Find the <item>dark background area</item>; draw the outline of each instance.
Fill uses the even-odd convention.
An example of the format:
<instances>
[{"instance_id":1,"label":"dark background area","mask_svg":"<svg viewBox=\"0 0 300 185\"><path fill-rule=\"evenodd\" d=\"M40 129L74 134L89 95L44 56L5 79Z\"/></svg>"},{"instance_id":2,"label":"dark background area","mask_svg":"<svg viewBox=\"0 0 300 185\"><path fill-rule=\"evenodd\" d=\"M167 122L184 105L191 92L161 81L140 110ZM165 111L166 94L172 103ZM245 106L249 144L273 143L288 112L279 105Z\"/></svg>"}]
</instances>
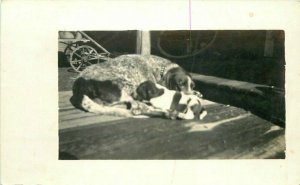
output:
<instances>
[{"instance_id":1,"label":"dark background area","mask_svg":"<svg viewBox=\"0 0 300 185\"><path fill-rule=\"evenodd\" d=\"M217 31L217 35L215 41L205 50L196 56L183 59L173 59L171 60L179 64L187 70L191 72L230 79L255 83L284 88L285 70L284 47L284 31L278 30L271 32L274 40L274 53L272 57L264 57L264 53L266 36L266 30L236 30L232 31L226 30L222 31ZM152 54L162 56L157 48L156 44L152 44ZM152 43L156 43L158 38L159 32L152 32ZM195 32L201 32L200 35L207 35L207 37L212 37L208 34L215 31L192 31Z\"/></svg>"},{"instance_id":2,"label":"dark background area","mask_svg":"<svg viewBox=\"0 0 300 185\"><path fill-rule=\"evenodd\" d=\"M284 31L280 30L273 30L272 34L274 45L273 53L272 57L264 57L266 34L266 30L219 30L213 43L199 54L182 59L173 58L169 58L170 60L177 63L190 72L230 79L278 87L284 89L285 80L284 37L285 39ZM151 52L152 54L168 58L161 53L157 46L159 36L161 40L161 45L165 46L169 52L180 55L186 48L188 43L192 43L196 35L200 35L202 42L200 40L197 47L201 48L201 44L209 41L216 31L210 30L192 31L182 30L176 31L168 31L168 37L160 37L161 31L151 31ZM92 38L115 56L123 54L132 54L136 52L136 42L137 30L130 30L128 31L84 31ZM61 52L59 55L59 67L69 66L65 59Z\"/></svg>"}]
</instances>

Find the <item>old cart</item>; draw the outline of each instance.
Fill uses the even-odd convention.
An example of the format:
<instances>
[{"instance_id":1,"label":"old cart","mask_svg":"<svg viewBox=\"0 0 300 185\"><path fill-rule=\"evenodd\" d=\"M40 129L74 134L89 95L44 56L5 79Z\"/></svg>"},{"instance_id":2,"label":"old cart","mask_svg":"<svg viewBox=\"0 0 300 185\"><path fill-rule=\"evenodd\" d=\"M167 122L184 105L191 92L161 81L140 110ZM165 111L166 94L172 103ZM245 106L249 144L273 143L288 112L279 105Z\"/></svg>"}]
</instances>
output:
<instances>
[{"instance_id":1,"label":"old cart","mask_svg":"<svg viewBox=\"0 0 300 185\"><path fill-rule=\"evenodd\" d=\"M64 53L67 57L67 59L73 69L78 72L81 71L88 66L94 64L98 63L101 61L106 61L110 56L110 52L109 52L102 46L94 40L84 32L83 31L69 32L63 31L59 33L59 43L65 45Z\"/></svg>"}]
</instances>

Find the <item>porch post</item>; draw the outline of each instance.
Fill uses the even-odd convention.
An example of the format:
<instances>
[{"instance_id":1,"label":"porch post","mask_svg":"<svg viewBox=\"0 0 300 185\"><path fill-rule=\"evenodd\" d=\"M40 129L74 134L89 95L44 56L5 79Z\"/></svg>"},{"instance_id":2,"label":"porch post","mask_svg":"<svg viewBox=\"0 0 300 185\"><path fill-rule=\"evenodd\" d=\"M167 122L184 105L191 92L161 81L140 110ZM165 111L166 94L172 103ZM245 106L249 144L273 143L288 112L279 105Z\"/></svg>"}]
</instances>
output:
<instances>
[{"instance_id":1,"label":"porch post","mask_svg":"<svg viewBox=\"0 0 300 185\"><path fill-rule=\"evenodd\" d=\"M136 52L137 54L146 55L150 55L151 53L151 40L150 31L142 31L138 30L137 32L136 47Z\"/></svg>"}]
</instances>

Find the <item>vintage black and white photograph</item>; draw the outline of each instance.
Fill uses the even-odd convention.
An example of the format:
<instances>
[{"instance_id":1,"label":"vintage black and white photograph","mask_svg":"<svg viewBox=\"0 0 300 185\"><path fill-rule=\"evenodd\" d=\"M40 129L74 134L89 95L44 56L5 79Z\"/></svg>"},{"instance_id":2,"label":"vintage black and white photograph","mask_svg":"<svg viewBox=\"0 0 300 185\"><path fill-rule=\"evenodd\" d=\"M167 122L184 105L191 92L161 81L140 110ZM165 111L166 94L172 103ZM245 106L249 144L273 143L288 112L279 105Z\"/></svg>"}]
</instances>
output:
<instances>
[{"instance_id":1,"label":"vintage black and white photograph","mask_svg":"<svg viewBox=\"0 0 300 185\"><path fill-rule=\"evenodd\" d=\"M298 1L199 1L195 0L157 1L114 0L80 1L53 0L33 1L4 0L1 4L0 59L0 128L0 184L53 185L113 185L117 184L132 185L217 185L267 185L299 185L300 138L299 134L300 86L300 36L300 5Z\"/></svg>"},{"instance_id":2,"label":"vintage black and white photograph","mask_svg":"<svg viewBox=\"0 0 300 185\"><path fill-rule=\"evenodd\" d=\"M58 35L58 62L59 118L59 160L97 159L101 160L110 159L285 159L285 30L155 30L93 31L59 30Z\"/></svg>"}]
</instances>

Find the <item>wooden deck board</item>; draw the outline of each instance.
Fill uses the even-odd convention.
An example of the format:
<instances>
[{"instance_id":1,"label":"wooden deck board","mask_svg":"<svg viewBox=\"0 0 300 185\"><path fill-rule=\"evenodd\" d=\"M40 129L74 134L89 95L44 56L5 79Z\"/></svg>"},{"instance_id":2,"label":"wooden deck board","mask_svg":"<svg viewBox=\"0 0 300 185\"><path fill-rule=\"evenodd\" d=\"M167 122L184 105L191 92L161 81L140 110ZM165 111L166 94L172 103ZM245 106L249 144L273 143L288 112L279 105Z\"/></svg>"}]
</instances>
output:
<instances>
[{"instance_id":1,"label":"wooden deck board","mask_svg":"<svg viewBox=\"0 0 300 185\"><path fill-rule=\"evenodd\" d=\"M255 158L284 158L285 142L284 133L284 129L279 127L252 114L240 108L209 102L205 103L208 114L202 121L178 120L170 120L162 118L134 119L126 119L117 117L96 115L71 108L68 100L70 96L70 92L61 92L59 99L59 121L60 126L59 137L59 149L61 154L67 154L80 159L206 159Z\"/></svg>"}]
</instances>

